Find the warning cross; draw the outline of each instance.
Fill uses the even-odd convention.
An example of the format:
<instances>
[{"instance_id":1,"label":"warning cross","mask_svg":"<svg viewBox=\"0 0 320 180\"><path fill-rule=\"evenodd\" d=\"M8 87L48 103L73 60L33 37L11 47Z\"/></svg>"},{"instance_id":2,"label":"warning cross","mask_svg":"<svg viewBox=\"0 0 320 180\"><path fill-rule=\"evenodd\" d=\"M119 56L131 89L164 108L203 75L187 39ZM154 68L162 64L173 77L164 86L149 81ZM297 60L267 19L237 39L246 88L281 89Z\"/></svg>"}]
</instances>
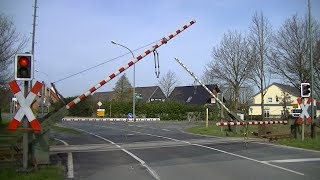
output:
<instances>
[{"instance_id":1,"label":"warning cross","mask_svg":"<svg viewBox=\"0 0 320 180\"><path fill-rule=\"evenodd\" d=\"M308 123L312 123L312 119L309 114L308 111L308 109L311 103L311 99L310 96L307 100L306 104L303 103L302 98L298 98L297 101L302 111L298 119L297 120L298 123L302 123L304 121L304 117L306 117Z\"/></svg>"},{"instance_id":2,"label":"warning cross","mask_svg":"<svg viewBox=\"0 0 320 180\"><path fill-rule=\"evenodd\" d=\"M16 130L23 117L26 116L28 120L33 131L41 131L41 127L40 124L33 113L30 107L37 94L40 90L42 86L42 84L41 83L37 81L26 98L24 96L15 80L9 83L10 88L13 93L16 97L20 105L20 107L18 111L10 123L8 127L9 130Z\"/></svg>"}]
</instances>

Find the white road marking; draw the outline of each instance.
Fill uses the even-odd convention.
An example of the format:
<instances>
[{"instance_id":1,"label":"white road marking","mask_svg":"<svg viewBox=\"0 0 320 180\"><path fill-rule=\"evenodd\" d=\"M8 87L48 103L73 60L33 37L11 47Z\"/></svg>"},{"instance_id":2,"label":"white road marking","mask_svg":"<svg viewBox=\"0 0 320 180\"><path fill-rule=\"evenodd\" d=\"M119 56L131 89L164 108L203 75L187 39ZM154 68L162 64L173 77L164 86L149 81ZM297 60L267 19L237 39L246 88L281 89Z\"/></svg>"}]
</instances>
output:
<instances>
[{"instance_id":1,"label":"white road marking","mask_svg":"<svg viewBox=\"0 0 320 180\"><path fill-rule=\"evenodd\" d=\"M316 150L306 149L295 147L288 146L284 145L269 143L261 142L251 142L253 143L265 145L280 147L284 148L288 148L302 151L307 151L311 152L320 153L320 151Z\"/></svg>"},{"instance_id":2,"label":"white road marking","mask_svg":"<svg viewBox=\"0 0 320 180\"><path fill-rule=\"evenodd\" d=\"M73 128L87 133L104 140L114 145L132 157L138 161L139 161L142 166L146 168L151 175L157 180L160 180L160 178L158 174L150 167L141 159L132 153L125 149L121 147L121 146L110 140L95 134L78 128L74 128L73 126ZM103 127L105 127L104 125Z\"/></svg>"},{"instance_id":3,"label":"white road marking","mask_svg":"<svg viewBox=\"0 0 320 180\"><path fill-rule=\"evenodd\" d=\"M170 131L172 130L165 129L161 129L164 131Z\"/></svg>"},{"instance_id":4,"label":"white road marking","mask_svg":"<svg viewBox=\"0 0 320 180\"><path fill-rule=\"evenodd\" d=\"M127 126L131 126L131 127L135 125L129 125Z\"/></svg>"},{"instance_id":5,"label":"white road marking","mask_svg":"<svg viewBox=\"0 0 320 180\"><path fill-rule=\"evenodd\" d=\"M73 156L71 152L69 152L68 155L68 160L67 164L68 170L67 174L68 178L74 178L73 162ZM66 142L60 139L54 138L57 140L61 142L65 145L67 146L70 145Z\"/></svg>"},{"instance_id":6,"label":"white road marking","mask_svg":"<svg viewBox=\"0 0 320 180\"><path fill-rule=\"evenodd\" d=\"M195 144L190 142L176 139L168 137L151 134L147 133L143 133L138 131L124 130L126 129L116 128L119 130L135 132L135 133L147 135L155 137L163 138L166 139L178 142L182 142L191 145L196 146L213 150L230 155L244 159L248 160L262 164L276 168L293 173L299 175L304 176L304 174L300 172L299 172L289 169L279 166L271 164L267 162L258 160L244 156L233 153L218 149L203 145L199 144ZM110 128L112 127L107 127L103 126L106 128ZM112 129L114 129L113 127Z\"/></svg>"},{"instance_id":7,"label":"white road marking","mask_svg":"<svg viewBox=\"0 0 320 180\"><path fill-rule=\"evenodd\" d=\"M302 159L290 159L276 160L272 160L264 161L262 162L273 163L284 163L299 162L307 162L316 161L320 161L320 158L304 158Z\"/></svg>"}]
</instances>

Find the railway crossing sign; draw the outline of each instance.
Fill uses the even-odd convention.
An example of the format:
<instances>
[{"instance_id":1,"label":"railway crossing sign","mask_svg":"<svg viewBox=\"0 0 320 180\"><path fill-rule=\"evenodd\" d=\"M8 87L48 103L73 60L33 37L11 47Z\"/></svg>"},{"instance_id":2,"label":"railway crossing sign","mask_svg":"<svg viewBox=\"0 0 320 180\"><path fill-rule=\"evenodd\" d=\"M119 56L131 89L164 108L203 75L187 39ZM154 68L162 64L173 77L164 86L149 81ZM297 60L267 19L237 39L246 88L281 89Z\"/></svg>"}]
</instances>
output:
<instances>
[{"instance_id":1,"label":"railway crossing sign","mask_svg":"<svg viewBox=\"0 0 320 180\"><path fill-rule=\"evenodd\" d=\"M33 131L40 132L41 128L40 124L33 113L30 107L30 106L34 100L37 95L37 94L41 89L42 85L41 83L37 81L26 98L24 96L15 80L9 83L10 88L13 93L16 97L20 105L20 107L18 111L10 123L8 127L9 130L16 130L23 117L26 116L28 120Z\"/></svg>"},{"instance_id":2,"label":"railway crossing sign","mask_svg":"<svg viewBox=\"0 0 320 180\"><path fill-rule=\"evenodd\" d=\"M308 99L307 97L307 101L306 104L304 104L302 98L299 97L297 100L298 103L302 111L298 119L297 120L298 123L302 123L305 119L304 118L305 116L308 123L312 123L312 119L309 114L308 111L308 109L311 104L311 100L310 96Z\"/></svg>"}]
</instances>

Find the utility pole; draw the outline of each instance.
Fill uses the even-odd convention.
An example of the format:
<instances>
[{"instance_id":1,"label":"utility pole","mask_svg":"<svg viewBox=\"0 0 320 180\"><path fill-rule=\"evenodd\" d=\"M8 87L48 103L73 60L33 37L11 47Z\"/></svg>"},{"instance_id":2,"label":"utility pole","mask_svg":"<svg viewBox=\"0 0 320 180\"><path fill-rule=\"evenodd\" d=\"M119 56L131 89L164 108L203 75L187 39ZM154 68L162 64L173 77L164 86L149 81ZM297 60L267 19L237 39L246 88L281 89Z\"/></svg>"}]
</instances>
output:
<instances>
[{"instance_id":1,"label":"utility pole","mask_svg":"<svg viewBox=\"0 0 320 180\"><path fill-rule=\"evenodd\" d=\"M35 32L36 20L37 14L36 16L37 8L37 0L34 1L34 5L33 8L34 6L33 21L33 25L32 23L33 27L33 30L31 34L32 34L32 40L31 53L33 56L34 58L35 57L34 55L34 51L35 37ZM30 82L30 90L32 87L32 79ZM33 62L34 60L34 59L33 57ZM32 64L34 65L34 62ZM34 67L33 68L34 70Z\"/></svg>"},{"instance_id":2,"label":"utility pole","mask_svg":"<svg viewBox=\"0 0 320 180\"><path fill-rule=\"evenodd\" d=\"M311 5L310 0L308 0L308 21L309 29L308 27L309 35L309 53L310 65L311 83L310 89L311 103L311 117L312 121L311 126L311 137L313 138L317 138L316 128L315 124L316 124L314 117L315 112L314 105L314 94L313 96L314 88L314 78L313 61L312 43L312 38L311 21Z\"/></svg>"},{"instance_id":3,"label":"utility pole","mask_svg":"<svg viewBox=\"0 0 320 180\"><path fill-rule=\"evenodd\" d=\"M32 71L35 71L34 70L34 51L35 37L36 29L37 11L37 0L34 0L33 10L33 14L32 31L32 36L31 49L31 53L33 57L32 67ZM23 138L26 136L26 139L23 139L23 140L25 144L25 140L26 141L26 145L24 144L23 148L23 151L26 151L28 155L30 154L31 156L32 162L34 158L33 146L31 149L30 147L31 151L30 153L28 150L29 148L29 143L28 140L29 138L32 139L34 138L34 135L31 133L26 132ZM25 95L27 98L28 93L28 82L26 82L25 85ZM24 120L24 124L23 124L25 128L27 128L29 124L26 118ZM30 87L29 89L32 89L32 78L30 81ZM27 150L24 150L26 148L28 148ZM28 161L25 163L29 163L29 161ZM25 167L25 166L23 163L23 167ZM35 72L31 72L33 73Z\"/></svg>"}]
</instances>

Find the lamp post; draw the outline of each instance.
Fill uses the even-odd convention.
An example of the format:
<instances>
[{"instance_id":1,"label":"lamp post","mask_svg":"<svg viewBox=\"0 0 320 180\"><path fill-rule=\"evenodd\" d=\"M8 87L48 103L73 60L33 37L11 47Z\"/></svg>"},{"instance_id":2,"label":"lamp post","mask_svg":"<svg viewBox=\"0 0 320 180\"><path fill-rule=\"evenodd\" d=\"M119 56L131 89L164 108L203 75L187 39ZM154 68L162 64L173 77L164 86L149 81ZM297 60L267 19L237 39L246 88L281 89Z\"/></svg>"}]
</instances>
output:
<instances>
[{"instance_id":1,"label":"lamp post","mask_svg":"<svg viewBox=\"0 0 320 180\"><path fill-rule=\"evenodd\" d=\"M132 94L133 98L132 96L133 104L132 110L133 112L133 118L134 122L136 118L135 115L135 64L133 64L133 96ZM131 50L127 47L114 41L111 41L112 44L118 45L128 50L131 54L133 58L134 60L135 58L135 57L132 51L133 50Z\"/></svg>"}]
</instances>

